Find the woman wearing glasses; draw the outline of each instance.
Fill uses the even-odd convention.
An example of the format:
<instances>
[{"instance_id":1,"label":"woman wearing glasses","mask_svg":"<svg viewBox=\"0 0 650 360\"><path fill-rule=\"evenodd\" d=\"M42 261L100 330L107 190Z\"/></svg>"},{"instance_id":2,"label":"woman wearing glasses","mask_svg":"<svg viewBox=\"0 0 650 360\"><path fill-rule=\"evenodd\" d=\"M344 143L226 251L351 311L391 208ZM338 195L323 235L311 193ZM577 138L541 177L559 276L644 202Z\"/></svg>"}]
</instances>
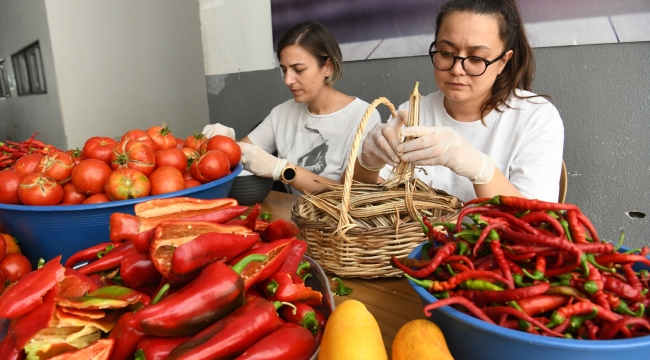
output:
<instances>
[{"instance_id":1,"label":"woman wearing glasses","mask_svg":"<svg viewBox=\"0 0 650 360\"><path fill-rule=\"evenodd\" d=\"M405 110L399 112L398 118L376 126L364 141L362 153L355 169L355 180L373 182L390 177L391 170L399 161L412 162L416 165L416 175L432 187L445 190L465 201L477 197L491 197L498 194L520 196L557 202L563 149L564 133L562 121L556 108L544 97L530 92L535 65L533 54L525 35L525 30L515 0L451 0L443 5L436 21L435 41L431 44L430 53L435 81L439 91L422 97L420 105L420 126L403 127L408 115ZM400 144L400 136L409 136L415 139ZM408 110L408 102L399 108Z\"/></svg>"},{"instance_id":2,"label":"woman wearing glasses","mask_svg":"<svg viewBox=\"0 0 650 360\"><path fill-rule=\"evenodd\" d=\"M332 87L342 76L342 54L334 37L328 29L320 23L309 22L295 25L281 36L277 46L277 53L285 84L291 92L293 98L275 107L262 123L239 143L242 150L242 161L245 169L259 176L269 177L291 185L286 187L290 192L313 191L323 188L313 180L339 182L346 167L353 139L361 119L369 104L360 99L345 94ZM203 133L209 137L219 134L235 138L234 130L219 124L205 126ZM379 113L375 111L369 121L368 129L381 122ZM276 150L279 157L271 155Z\"/></svg>"}]
</instances>

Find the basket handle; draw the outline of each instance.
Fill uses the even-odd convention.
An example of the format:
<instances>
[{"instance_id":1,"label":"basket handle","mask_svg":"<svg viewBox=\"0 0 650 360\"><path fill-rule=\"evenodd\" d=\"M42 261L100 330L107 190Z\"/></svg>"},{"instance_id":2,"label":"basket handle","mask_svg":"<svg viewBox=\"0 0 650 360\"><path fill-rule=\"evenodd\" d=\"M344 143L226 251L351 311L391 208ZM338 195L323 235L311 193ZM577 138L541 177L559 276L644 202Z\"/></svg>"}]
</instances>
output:
<instances>
[{"instance_id":1,"label":"basket handle","mask_svg":"<svg viewBox=\"0 0 650 360\"><path fill-rule=\"evenodd\" d=\"M365 112L359 125L353 142L343 183L344 186L340 212L339 224L336 233L340 233L342 229L350 224L348 216L348 212L350 200L350 195L354 172L354 166L356 162L358 150L361 145L361 140L366 126L373 112L378 105L383 104L388 107L393 117L397 116L395 107L386 97L380 97L370 104Z\"/></svg>"}]
</instances>

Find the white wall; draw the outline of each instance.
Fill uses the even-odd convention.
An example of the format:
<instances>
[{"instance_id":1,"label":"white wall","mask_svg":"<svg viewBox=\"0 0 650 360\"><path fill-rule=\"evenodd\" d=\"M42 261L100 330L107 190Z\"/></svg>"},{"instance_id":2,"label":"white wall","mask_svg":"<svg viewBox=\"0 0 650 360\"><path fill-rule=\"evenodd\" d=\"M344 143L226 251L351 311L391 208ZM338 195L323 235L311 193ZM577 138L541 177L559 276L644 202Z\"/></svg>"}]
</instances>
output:
<instances>
[{"instance_id":1,"label":"white wall","mask_svg":"<svg viewBox=\"0 0 650 360\"><path fill-rule=\"evenodd\" d=\"M89 137L98 135L116 137L133 128L145 129L166 122L177 136L185 137L209 123L206 86L203 70L203 58L198 1L154 0L123 0L101 1L69 0L45 0L61 101L61 109L69 147L80 147Z\"/></svg>"},{"instance_id":2,"label":"white wall","mask_svg":"<svg viewBox=\"0 0 650 360\"><path fill-rule=\"evenodd\" d=\"M203 38L205 76L272 69L276 66L274 62L270 0L199 0L200 5L202 40Z\"/></svg>"},{"instance_id":3,"label":"white wall","mask_svg":"<svg viewBox=\"0 0 650 360\"><path fill-rule=\"evenodd\" d=\"M0 0L0 58L5 58L5 71L10 75L12 80L14 72L10 56L36 41L40 43L44 71L46 79L47 94L30 95L18 97L15 87L15 81L9 82L12 86L11 97L4 99L0 105L0 141L7 139L24 140L36 131L40 132L37 138L45 142L61 147L66 145L66 139L63 127L53 59L45 4L44 0L31 0L27 1L13 0Z\"/></svg>"}]
</instances>

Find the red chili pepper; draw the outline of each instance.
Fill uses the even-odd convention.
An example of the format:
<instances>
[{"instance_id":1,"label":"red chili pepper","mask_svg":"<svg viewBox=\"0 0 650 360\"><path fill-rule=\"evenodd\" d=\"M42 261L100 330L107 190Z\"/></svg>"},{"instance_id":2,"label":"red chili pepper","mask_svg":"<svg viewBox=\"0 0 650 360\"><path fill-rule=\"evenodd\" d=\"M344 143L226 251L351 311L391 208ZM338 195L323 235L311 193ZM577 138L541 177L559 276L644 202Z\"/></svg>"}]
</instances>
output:
<instances>
[{"instance_id":1,"label":"red chili pepper","mask_svg":"<svg viewBox=\"0 0 650 360\"><path fill-rule=\"evenodd\" d=\"M629 285L635 289L640 293L643 292L643 286L632 267L632 264L625 264L620 267ZM626 293L631 294L627 290ZM636 301L638 300L631 299L630 300Z\"/></svg>"},{"instance_id":2,"label":"red chili pepper","mask_svg":"<svg viewBox=\"0 0 650 360\"><path fill-rule=\"evenodd\" d=\"M278 313L282 319L290 323L298 324L311 332L315 337L320 329L321 331L324 324L320 325L316 310L307 304L300 303L296 303L292 306L284 306L280 307Z\"/></svg>"},{"instance_id":3,"label":"red chili pepper","mask_svg":"<svg viewBox=\"0 0 650 360\"><path fill-rule=\"evenodd\" d=\"M200 235L194 239L175 248L171 261L171 272L177 274L183 275L192 273L203 268L214 261L219 261L228 262L252 247L258 240L260 236L256 233L252 233L245 235L220 233L212 232Z\"/></svg>"},{"instance_id":4,"label":"red chili pepper","mask_svg":"<svg viewBox=\"0 0 650 360\"><path fill-rule=\"evenodd\" d=\"M632 254L613 253L613 254L600 255L595 257L595 261L599 264L604 266L608 266L608 264L632 264L638 262L648 265L650 265L650 259L644 256Z\"/></svg>"},{"instance_id":5,"label":"red chili pepper","mask_svg":"<svg viewBox=\"0 0 650 360\"><path fill-rule=\"evenodd\" d=\"M413 277L418 278L424 278L428 276L436 270L443 260L454 253L456 249L456 242L450 242L439 248L439 249L433 258L427 266L421 269L417 270L412 270L405 266L400 263L397 257L393 255L391 259L391 264L397 267L405 273Z\"/></svg>"},{"instance_id":6,"label":"red chili pepper","mask_svg":"<svg viewBox=\"0 0 650 360\"><path fill-rule=\"evenodd\" d=\"M244 283L239 273L242 267L253 261L260 261L263 257L246 257L232 269L223 262L215 262L209 265L191 282L173 294L161 300L157 303L139 310L128 324L134 328L148 335L159 336L182 336L193 335L220 319L226 316L242 305L244 301Z\"/></svg>"},{"instance_id":7,"label":"red chili pepper","mask_svg":"<svg viewBox=\"0 0 650 360\"><path fill-rule=\"evenodd\" d=\"M508 284L507 280L500 275L490 271L472 270L463 272L452 277L448 280L443 282L427 280L416 279L405 273L406 277L431 292L439 292L453 289L465 281L472 279L480 279L484 278L491 279L507 284Z\"/></svg>"},{"instance_id":8,"label":"red chili pepper","mask_svg":"<svg viewBox=\"0 0 650 360\"><path fill-rule=\"evenodd\" d=\"M144 337L137 345L138 352L136 354L135 360L166 360L170 352L176 347L190 339L190 337Z\"/></svg>"},{"instance_id":9,"label":"red chili pepper","mask_svg":"<svg viewBox=\"0 0 650 360\"><path fill-rule=\"evenodd\" d=\"M567 221L568 221L572 239L576 243L589 243L586 239L585 231L582 225L578 219L578 211L567 211L566 214Z\"/></svg>"},{"instance_id":10,"label":"red chili pepper","mask_svg":"<svg viewBox=\"0 0 650 360\"><path fill-rule=\"evenodd\" d=\"M582 257L582 251L574 244L561 237L552 237L540 234L536 235L516 232L508 228L503 230L503 236L508 239L517 242L524 242L530 244L541 245L553 247L563 251L565 251L574 256L575 260L575 264L574 268L580 265Z\"/></svg>"},{"instance_id":11,"label":"red chili pepper","mask_svg":"<svg viewBox=\"0 0 650 360\"><path fill-rule=\"evenodd\" d=\"M256 229L256 221L257 219L260 215L261 211L261 207L259 204L255 204L255 205L251 211L246 218L242 221L241 225L247 227L253 231L257 230Z\"/></svg>"},{"instance_id":12,"label":"red chili pepper","mask_svg":"<svg viewBox=\"0 0 650 360\"><path fill-rule=\"evenodd\" d=\"M61 255L48 262L42 267L27 274L0 296L0 318L12 318L22 316L27 314L41 305L43 296L51 290L56 284L64 279L65 268L60 265Z\"/></svg>"},{"instance_id":13,"label":"red chili pepper","mask_svg":"<svg viewBox=\"0 0 650 360\"><path fill-rule=\"evenodd\" d=\"M296 274L296 273L306 251L308 246L306 241L297 239L296 239L289 245L291 248L287 257L277 271L280 272L285 272L291 274Z\"/></svg>"},{"instance_id":14,"label":"red chili pepper","mask_svg":"<svg viewBox=\"0 0 650 360\"><path fill-rule=\"evenodd\" d=\"M131 252L123 257L120 263L120 276L125 285L135 289L153 281L159 280L161 276L156 269L154 265L147 255L143 255L136 252Z\"/></svg>"},{"instance_id":15,"label":"red chili pepper","mask_svg":"<svg viewBox=\"0 0 650 360\"><path fill-rule=\"evenodd\" d=\"M280 327L281 323L275 309L282 303L275 304L263 299L259 298L246 303L228 316L206 328L186 342L180 345L169 354L168 360L222 358L232 358L243 353L254 344Z\"/></svg>"},{"instance_id":16,"label":"red chili pepper","mask_svg":"<svg viewBox=\"0 0 650 360\"><path fill-rule=\"evenodd\" d=\"M558 337L565 337L560 333L550 329L539 321L533 318L524 312L518 310L514 308L506 306L497 306L495 307L487 307L482 309L484 313L488 316L497 316L503 314L514 316L518 318L528 322L533 325L539 328L546 334Z\"/></svg>"},{"instance_id":17,"label":"red chili pepper","mask_svg":"<svg viewBox=\"0 0 650 360\"><path fill-rule=\"evenodd\" d=\"M531 223L535 223L544 222L550 225L555 232L557 236L564 236L564 229L558 220L544 211L534 211L536 212L531 212L520 217L519 219L526 222Z\"/></svg>"},{"instance_id":18,"label":"red chili pepper","mask_svg":"<svg viewBox=\"0 0 650 360\"><path fill-rule=\"evenodd\" d=\"M498 195L485 202L487 204L502 205L515 208L522 210L538 211L561 210L571 210L580 211L576 205L570 204L549 202L533 199L528 199L520 197L510 196Z\"/></svg>"},{"instance_id":19,"label":"red chili pepper","mask_svg":"<svg viewBox=\"0 0 650 360\"><path fill-rule=\"evenodd\" d=\"M501 248L501 243L497 240L492 240L490 243L490 248L495 257L495 259L505 278L509 287L514 290L514 283L511 271L509 266L505 259L505 257Z\"/></svg>"},{"instance_id":20,"label":"red chili pepper","mask_svg":"<svg viewBox=\"0 0 650 360\"><path fill-rule=\"evenodd\" d=\"M268 300L294 303L297 302L301 302L311 306L319 306L322 302L322 293L305 286L304 284L294 284L290 273L282 272L277 271L269 278L264 290Z\"/></svg>"},{"instance_id":21,"label":"red chili pepper","mask_svg":"<svg viewBox=\"0 0 650 360\"><path fill-rule=\"evenodd\" d=\"M301 232L292 222L282 219L278 219L270 222L266 228L262 231L261 236L265 241L270 242L274 240L295 237Z\"/></svg>"},{"instance_id":22,"label":"red chili pepper","mask_svg":"<svg viewBox=\"0 0 650 360\"><path fill-rule=\"evenodd\" d=\"M604 325L601 330L598 339L601 340L606 340L613 339L616 334L624 329L629 326L639 326L643 327L648 330L650 330L650 324L647 319L634 317L624 317L614 322Z\"/></svg>"},{"instance_id":23,"label":"red chili pepper","mask_svg":"<svg viewBox=\"0 0 650 360\"><path fill-rule=\"evenodd\" d=\"M551 294L544 294L540 295L532 296L517 300L518 305L530 316L535 316L558 308L565 305L568 301L569 297L565 295Z\"/></svg>"},{"instance_id":24,"label":"red chili pepper","mask_svg":"<svg viewBox=\"0 0 650 360\"><path fill-rule=\"evenodd\" d=\"M144 333L133 328L129 325L129 321L133 318L134 314L133 312L125 312L120 318L117 323L109 333L107 338L116 340L114 350L111 355L110 360L119 360L126 359L132 356L137 349L138 343L146 336Z\"/></svg>"},{"instance_id":25,"label":"red chili pepper","mask_svg":"<svg viewBox=\"0 0 650 360\"><path fill-rule=\"evenodd\" d=\"M284 239L274 241L258 248L252 249L247 251L231 261L230 263L236 262L245 257L254 254L259 254L267 256L268 260L263 262L253 263L249 265L240 273L244 281L246 289L257 283L264 281L277 271L288 256L291 250L290 244L296 239Z\"/></svg>"},{"instance_id":26,"label":"red chili pepper","mask_svg":"<svg viewBox=\"0 0 650 360\"><path fill-rule=\"evenodd\" d=\"M596 229L590 221L582 212L578 211L577 216L579 221L589 232L594 242L600 242Z\"/></svg>"},{"instance_id":27,"label":"red chili pepper","mask_svg":"<svg viewBox=\"0 0 650 360\"><path fill-rule=\"evenodd\" d=\"M610 276L603 276L602 279L604 283L604 289L612 292L620 297L633 301L640 301L642 297L641 292L636 288L620 280Z\"/></svg>"},{"instance_id":28,"label":"red chili pepper","mask_svg":"<svg viewBox=\"0 0 650 360\"><path fill-rule=\"evenodd\" d=\"M610 243L576 243L576 247L585 253L601 253L605 254L614 252L614 245Z\"/></svg>"},{"instance_id":29,"label":"red chili pepper","mask_svg":"<svg viewBox=\"0 0 650 360\"><path fill-rule=\"evenodd\" d=\"M532 286L521 288L515 288L506 290L462 290L456 291L456 294L466 297L470 296L476 304L482 305L492 303L503 303L511 301L519 301L531 297L542 295L549 289L550 285L544 282L541 282ZM469 294L470 291L474 292L473 294Z\"/></svg>"},{"instance_id":30,"label":"red chili pepper","mask_svg":"<svg viewBox=\"0 0 650 360\"><path fill-rule=\"evenodd\" d=\"M93 262L78 269L80 273L86 275L115 269L120 266L122 259L127 255L136 252L135 247L132 242L127 241L107 252L103 257Z\"/></svg>"},{"instance_id":31,"label":"red chili pepper","mask_svg":"<svg viewBox=\"0 0 650 360\"><path fill-rule=\"evenodd\" d=\"M67 259L64 265L67 268L71 268L75 265L82 262L90 261L98 259L98 253L107 251L111 249L115 244L111 242L103 242L85 249L81 250L73 255Z\"/></svg>"},{"instance_id":32,"label":"red chili pepper","mask_svg":"<svg viewBox=\"0 0 650 360\"><path fill-rule=\"evenodd\" d=\"M424 307L424 312L425 316L430 317L432 311L441 307L449 305L460 305L464 307L473 315L477 318L492 324L496 325L493 320L488 317L484 312L470 301L461 296L455 296L444 299L440 299L435 302L429 304Z\"/></svg>"},{"instance_id":33,"label":"red chili pepper","mask_svg":"<svg viewBox=\"0 0 650 360\"><path fill-rule=\"evenodd\" d=\"M281 359L306 360L310 358L315 346L315 342L314 338L310 332L297 324L287 323L282 325L276 330L260 340L250 347L242 354L235 359L238 360L247 360L264 358L267 359Z\"/></svg>"}]
</instances>

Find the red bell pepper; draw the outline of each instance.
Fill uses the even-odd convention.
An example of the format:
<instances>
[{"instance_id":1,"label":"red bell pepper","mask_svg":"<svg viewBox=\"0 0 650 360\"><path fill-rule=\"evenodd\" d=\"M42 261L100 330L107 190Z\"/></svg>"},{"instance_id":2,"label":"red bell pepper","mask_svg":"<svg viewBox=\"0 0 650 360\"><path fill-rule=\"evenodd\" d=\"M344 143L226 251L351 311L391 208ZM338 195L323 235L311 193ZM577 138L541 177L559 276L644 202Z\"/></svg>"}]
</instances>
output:
<instances>
[{"instance_id":1,"label":"red bell pepper","mask_svg":"<svg viewBox=\"0 0 650 360\"><path fill-rule=\"evenodd\" d=\"M242 305L244 301L244 283L239 274L241 268L245 266L251 261L261 261L264 257L246 257L242 262L231 268L222 262L215 262L207 266L195 279L173 294L162 299L156 304L144 308L138 311L129 323L134 328L148 335L157 336L186 336L195 334L214 322L226 316Z\"/></svg>"},{"instance_id":2,"label":"red bell pepper","mask_svg":"<svg viewBox=\"0 0 650 360\"><path fill-rule=\"evenodd\" d=\"M102 252L106 252L112 249L115 244L111 242L104 242L82 250L74 254L66 260L64 266L67 268L71 268L75 265L81 262L91 261L98 259L98 253Z\"/></svg>"},{"instance_id":3,"label":"red bell pepper","mask_svg":"<svg viewBox=\"0 0 650 360\"><path fill-rule=\"evenodd\" d=\"M45 296L41 305L29 313L14 320L12 330L7 335L7 337L14 337L14 344L17 349L23 349L28 342L41 330L54 325L58 322L54 317L56 305L55 299L58 294L58 287L54 286Z\"/></svg>"},{"instance_id":4,"label":"red bell pepper","mask_svg":"<svg viewBox=\"0 0 650 360\"><path fill-rule=\"evenodd\" d=\"M176 347L190 339L190 337L146 337L138 343L137 348L138 350L135 357L135 360L166 360L170 352Z\"/></svg>"},{"instance_id":5,"label":"red bell pepper","mask_svg":"<svg viewBox=\"0 0 650 360\"><path fill-rule=\"evenodd\" d=\"M188 274L203 268L213 261L219 261L228 262L253 246L258 241L259 237L258 233L253 233L246 235L232 234L212 232L200 235L194 239L179 246L173 252L171 264L171 272L178 274Z\"/></svg>"},{"instance_id":6,"label":"red bell pepper","mask_svg":"<svg viewBox=\"0 0 650 360\"><path fill-rule=\"evenodd\" d=\"M113 360L129 359L137 349L138 344L146 335L130 326L129 322L135 314L132 312L125 312L120 318L118 322L108 335L108 339L115 339L115 347L110 359Z\"/></svg>"},{"instance_id":7,"label":"red bell pepper","mask_svg":"<svg viewBox=\"0 0 650 360\"><path fill-rule=\"evenodd\" d=\"M87 309L91 310L108 309L119 309L140 303L143 305L149 304L151 300L148 296L130 288L119 286L106 286L89 293L85 296L77 297L73 297L57 296L55 300L58 302L58 306L63 307L69 307L77 309Z\"/></svg>"},{"instance_id":8,"label":"red bell pepper","mask_svg":"<svg viewBox=\"0 0 650 360\"><path fill-rule=\"evenodd\" d=\"M42 302L43 296L54 287L59 282L63 280L65 270L60 263L61 255L49 261L41 268L27 274L13 286L0 296L0 318L12 318L21 316L26 314L37 308Z\"/></svg>"},{"instance_id":9,"label":"red bell pepper","mask_svg":"<svg viewBox=\"0 0 650 360\"><path fill-rule=\"evenodd\" d=\"M133 252L123 257L120 263L120 276L125 285L134 289L161 278L161 277L154 265L147 255L143 255L137 252Z\"/></svg>"},{"instance_id":10,"label":"red bell pepper","mask_svg":"<svg viewBox=\"0 0 650 360\"><path fill-rule=\"evenodd\" d=\"M314 350L315 344L314 338L310 332L304 328L298 325L290 323L285 323L278 329L260 340L235 359L240 360L265 359L281 359L304 360L308 360Z\"/></svg>"},{"instance_id":11,"label":"red bell pepper","mask_svg":"<svg viewBox=\"0 0 650 360\"><path fill-rule=\"evenodd\" d=\"M151 242L155 233L155 228L153 228L137 234L132 237L131 240L136 248L137 252L148 256Z\"/></svg>"},{"instance_id":12,"label":"red bell pepper","mask_svg":"<svg viewBox=\"0 0 650 360\"><path fill-rule=\"evenodd\" d=\"M120 242L132 239L132 237L140 232L140 220L135 216L125 213L113 212L109 218L109 239L114 242Z\"/></svg>"},{"instance_id":13,"label":"red bell pepper","mask_svg":"<svg viewBox=\"0 0 650 360\"><path fill-rule=\"evenodd\" d=\"M9 324L8 333L0 343L0 359L7 360L21 360L25 358L25 352L17 349L14 337L10 335L13 331L13 322Z\"/></svg>"},{"instance_id":14,"label":"red bell pepper","mask_svg":"<svg viewBox=\"0 0 650 360\"><path fill-rule=\"evenodd\" d=\"M281 318L290 323L296 324L301 326L308 330L315 336L321 328L317 318L315 309L306 304L300 303L296 303L292 306L282 306L279 310L279 314Z\"/></svg>"},{"instance_id":15,"label":"red bell pepper","mask_svg":"<svg viewBox=\"0 0 650 360\"><path fill-rule=\"evenodd\" d=\"M277 240L260 247L248 251L231 261L231 263L235 263L247 256L253 254L261 254L267 256L268 260L262 263L253 263L249 265L241 272L241 276L244 280L246 290L255 284L264 281L277 271L289 254L291 247L289 246L294 239L283 239L281 240Z\"/></svg>"},{"instance_id":16,"label":"red bell pepper","mask_svg":"<svg viewBox=\"0 0 650 360\"><path fill-rule=\"evenodd\" d=\"M68 351L59 355L49 358L51 360L86 360L90 359L97 360L109 360L115 344L115 339L100 339L85 347L75 350Z\"/></svg>"},{"instance_id":17,"label":"red bell pepper","mask_svg":"<svg viewBox=\"0 0 650 360\"><path fill-rule=\"evenodd\" d=\"M99 287L87 276L82 274L76 270L70 268L66 268L64 273L65 277L58 285L60 289L60 294L64 296L82 296L83 294L97 290Z\"/></svg>"},{"instance_id":18,"label":"red bell pepper","mask_svg":"<svg viewBox=\"0 0 650 360\"><path fill-rule=\"evenodd\" d=\"M312 306L319 306L322 302L322 293L305 286L304 284L294 284L290 273L282 272L279 271L275 273L268 279L266 287L264 289L268 299L272 301L290 302L291 303L300 302Z\"/></svg>"},{"instance_id":19,"label":"red bell pepper","mask_svg":"<svg viewBox=\"0 0 650 360\"><path fill-rule=\"evenodd\" d=\"M126 255L136 252L135 247L131 241L127 241L109 251L101 258L78 269L81 274L88 275L99 272L113 270L119 267L122 260Z\"/></svg>"},{"instance_id":20,"label":"red bell pepper","mask_svg":"<svg viewBox=\"0 0 650 360\"><path fill-rule=\"evenodd\" d=\"M277 219L270 222L266 228L262 231L261 236L265 241L269 242L280 239L296 237L301 231L291 222L283 219Z\"/></svg>"},{"instance_id":21,"label":"red bell pepper","mask_svg":"<svg viewBox=\"0 0 650 360\"><path fill-rule=\"evenodd\" d=\"M201 235L209 233L239 234L244 235L254 235L254 233L244 226L234 225L218 224L202 221L196 221L176 220L162 222L156 227L154 236L150 244L149 257L160 274L173 283L181 283L189 281L193 276L186 274L177 274L173 272L171 268L173 255L176 249L182 245L195 239Z\"/></svg>"},{"instance_id":22,"label":"red bell pepper","mask_svg":"<svg viewBox=\"0 0 650 360\"><path fill-rule=\"evenodd\" d=\"M134 206L134 211L140 222L139 232L153 228L163 221L183 219L205 214L238 205L236 199L222 198L210 200L181 197L175 198L155 199L139 203Z\"/></svg>"},{"instance_id":23,"label":"red bell pepper","mask_svg":"<svg viewBox=\"0 0 650 360\"><path fill-rule=\"evenodd\" d=\"M281 323L276 311L276 306L282 305L279 302L275 304L264 299L258 298L246 303L231 314L206 328L184 343L175 348L169 355L168 360L193 359L221 359L232 358L241 354L254 344L280 327Z\"/></svg>"}]
</instances>

